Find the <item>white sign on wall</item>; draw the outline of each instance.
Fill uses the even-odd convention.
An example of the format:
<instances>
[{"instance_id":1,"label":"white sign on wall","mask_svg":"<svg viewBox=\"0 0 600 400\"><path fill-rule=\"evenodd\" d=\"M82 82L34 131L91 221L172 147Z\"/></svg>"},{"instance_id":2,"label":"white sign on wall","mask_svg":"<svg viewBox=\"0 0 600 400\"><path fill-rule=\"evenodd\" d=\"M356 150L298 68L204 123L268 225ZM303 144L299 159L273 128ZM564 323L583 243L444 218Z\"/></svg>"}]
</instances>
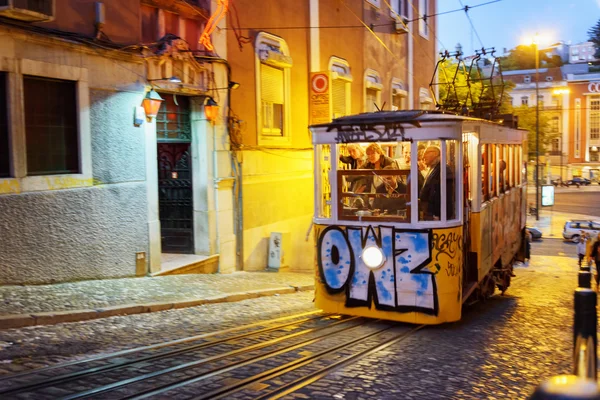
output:
<instances>
[{"instance_id":1,"label":"white sign on wall","mask_svg":"<svg viewBox=\"0 0 600 400\"><path fill-rule=\"evenodd\" d=\"M600 81L596 82L589 82L588 87L588 91L592 93L600 93Z\"/></svg>"}]
</instances>

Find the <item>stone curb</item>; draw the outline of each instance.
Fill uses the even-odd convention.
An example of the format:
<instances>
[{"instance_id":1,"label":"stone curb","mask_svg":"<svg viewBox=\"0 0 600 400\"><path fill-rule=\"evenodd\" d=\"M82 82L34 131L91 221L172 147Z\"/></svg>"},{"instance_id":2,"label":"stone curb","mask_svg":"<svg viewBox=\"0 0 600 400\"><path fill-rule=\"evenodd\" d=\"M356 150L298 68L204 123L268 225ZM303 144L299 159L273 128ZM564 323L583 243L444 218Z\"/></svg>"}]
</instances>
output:
<instances>
[{"instance_id":1,"label":"stone curb","mask_svg":"<svg viewBox=\"0 0 600 400\"><path fill-rule=\"evenodd\" d=\"M198 299L174 302L156 302L137 304L130 304L90 309L45 312L26 314L16 314L0 316L0 330L37 326L52 325L62 323L83 321L117 316L121 316L178 309L216 303L233 302L261 297L285 294L290 294L302 291L314 290L314 285L303 285L299 286L290 286L266 289L262 289Z\"/></svg>"}]
</instances>

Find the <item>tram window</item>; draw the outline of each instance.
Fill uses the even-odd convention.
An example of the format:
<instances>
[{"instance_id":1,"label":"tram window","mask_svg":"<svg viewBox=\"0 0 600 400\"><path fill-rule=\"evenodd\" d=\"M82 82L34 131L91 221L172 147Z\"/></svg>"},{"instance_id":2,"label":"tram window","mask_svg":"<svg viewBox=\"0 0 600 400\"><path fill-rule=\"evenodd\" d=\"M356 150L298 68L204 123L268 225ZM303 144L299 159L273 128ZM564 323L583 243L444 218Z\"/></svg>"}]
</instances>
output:
<instances>
[{"instance_id":1,"label":"tram window","mask_svg":"<svg viewBox=\"0 0 600 400\"><path fill-rule=\"evenodd\" d=\"M457 169L459 164L458 159L458 142L455 140L446 140L446 163L447 167L446 178L446 220L452 220L456 218L456 207L457 203L456 198L456 185Z\"/></svg>"},{"instance_id":2,"label":"tram window","mask_svg":"<svg viewBox=\"0 0 600 400\"><path fill-rule=\"evenodd\" d=\"M317 199L317 206L318 216L321 218L331 218L331 188L329 176L331 169L331 145L318 145L317 147L318 167L320 172L317 184L317 190L318 194Z\"/></svg>"},{"instance_id":3,"label":"tram window","mask_svg":"<svg viewBox=\"0 0 600 400\"><path fill-rule=\"evenodd\" d=\"M507 167L507 184L508 188L510 188L514 187L514 181L513 176L514 172L514 149L513 151L514 146L512 145L508 145L507 148L507 152L508 156L507 161L508 166Z\"/></svg>"},{"instance_id":4,"label":"tram window","mask_svg":"<svg viewBox=\"0 0 600 400\"><path fill-rule=\"evenodd\" d=\"M338 210L340 219L361 220L388 220L400 222L410 222L410 187L409 170L399 170L394 162L381 169L342 170L338 171L338 190L340 202Z\"/></svg>"},{"instance_id":5,"label":"tram window","mask_svg":"<svg viewBox=\"0 0 600 400\"><path fill-rule=\"evenodd\" d=\"M420 143L426 145L423 155L423 159L421 161L427 169L424 181L419 193L419 220L424 221L437 220L441 220L441 204L442 200L441 185L441 145L440 141L425 141Z\"/></svg>"},{"instance_id":6,"label":"tram window","mask_svg":"<svg viewBox=\"0 0 600 400\"><path fill-rule=\"evenodd\" d=\"M489 182L490 188L490 197L495 197L498 195L497 188L497 146L492 144L489 146L490 154L489 152L490 160L490 178Z\"/></svg>"},{"instance_id":7,"label":"tram window","mask_svg":"<svg viewBox=\"0 0 600 400\"><path fill-rule=\"evenodd\" d=\"M489 186L490 177L489 176L489 150L488 152L489 145L485 144L481 145L482 159L481 169L482 173L482 191L483 201L487 201L490 199Z\"/></svg>"},{"instance_id":8,"label":"tram window","mask_svg":"<svg viewBox=\"0 0 600 400\"><path fill-rule=\"evenodd\" d=\"M356 156L360 153L365 155L352 167L338 170L338 215L340 219L369 221L386 220L397 222L410 222L410 143L363 143L365 144L337 145L340 153L340 162L351 162L349 151ZM353 146L361 146L357 151Z\"/></svg>"},{"instance_id":9,"label":"tram window","mask_svg":"<svg viewBox=\"0 0 600 400\"><path fill-rule=\"evenodd\" d=\"M498 194L505 192L506 188L506 178L507 170L506 172L507 167L505 149L506 145L498 145Z\"/></svg>"}]
</instances>

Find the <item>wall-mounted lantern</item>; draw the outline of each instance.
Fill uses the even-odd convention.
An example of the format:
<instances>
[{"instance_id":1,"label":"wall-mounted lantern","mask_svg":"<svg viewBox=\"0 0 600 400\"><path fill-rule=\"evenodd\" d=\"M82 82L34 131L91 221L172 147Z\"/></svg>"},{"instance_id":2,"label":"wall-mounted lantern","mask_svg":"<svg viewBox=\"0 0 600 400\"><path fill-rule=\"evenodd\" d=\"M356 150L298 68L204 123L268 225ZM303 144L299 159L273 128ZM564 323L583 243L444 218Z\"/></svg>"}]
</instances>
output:
<instances>
[{"instance_id":1,"label":"wall-mounted lantern","mask_svg":"<svg viewBox=\"0 0 600 400\"><path fill-rule=\"evenodd\" d=\"M148 122L151 122L152 118L155 118L157 115L161 105L164 100L160 96L159 94L152 89L146 96L143 101L143 106L145 111L146 117Z\"/></svg>"},{"instance_id":2,"label":"wall-mounted lantern","mask_svg":"<svg viewBox=\"0 0 600 400\"><path fill-rule=\"evenodd\" d=\"M214 124L216 122L219 112L219 107L215 100L213 98L209 97L204 106L204 113L207 120Z\"/></svg>"}]
</instances>

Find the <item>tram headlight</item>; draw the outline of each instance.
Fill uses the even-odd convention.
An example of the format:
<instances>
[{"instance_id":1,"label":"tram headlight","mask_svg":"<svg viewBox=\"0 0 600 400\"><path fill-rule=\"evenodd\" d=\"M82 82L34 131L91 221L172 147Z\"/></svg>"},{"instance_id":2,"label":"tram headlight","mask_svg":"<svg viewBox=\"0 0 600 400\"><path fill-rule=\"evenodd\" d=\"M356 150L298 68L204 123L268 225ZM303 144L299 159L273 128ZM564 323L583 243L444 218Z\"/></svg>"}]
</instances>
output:
<instances>
[{"instance_id":1,"label":"tram headlight","mask_svg":"<svg viewBox=\"0 0 600 400\"><path fill-rule=\"evenodd\" d=\"M375 246L369 246L364 249L361 256L363 261L368 268L372 269L376 269L383 265L385 261L385 257L381 249Z\"/></svg>"}]
</instances>

